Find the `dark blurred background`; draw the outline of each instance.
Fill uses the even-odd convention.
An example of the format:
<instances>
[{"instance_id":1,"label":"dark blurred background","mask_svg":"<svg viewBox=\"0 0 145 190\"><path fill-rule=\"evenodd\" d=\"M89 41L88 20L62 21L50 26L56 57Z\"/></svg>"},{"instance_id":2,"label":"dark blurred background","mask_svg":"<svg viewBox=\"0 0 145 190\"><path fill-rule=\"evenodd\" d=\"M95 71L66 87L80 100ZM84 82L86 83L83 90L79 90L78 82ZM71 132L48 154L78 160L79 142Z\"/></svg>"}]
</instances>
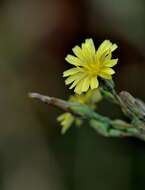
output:
<instances>
[{"instance_id":1,"label":"dark blurred background","mask_svg":"<svg viewBox=\"0 0 145 190\"><path fill-rule=\"evenodd\" d=\"M61 112L39 102L30 100L27 96L28 92L35 91L48 95L63 98L67 98L70 92L64 85L64 81L62 77L62 72L69 67L64 58L71 50L74 45L79 45L86 38L93 38L97 47L104 39L109 39L113 42L118 44L119 47L113 55L119 58L119 61L114 78L118 90L127 90L135 96L145 100L145 92L144 88L145 74L145 1L143 0L77 0L0 0L0 84L1 88L0 99L0 163L0 190L88 190L92 189L110 190L114 189L123 190L145 189L145 143L135 139L128 139L106 138L100 136L87 126L77 129L73 126L64 136L60 135L60 127L56 120L56 118ZM122 116L119 109L105 102L103 102L99 107L98 111L107 116L121 118Z\"/></svg>"}]
</instances>

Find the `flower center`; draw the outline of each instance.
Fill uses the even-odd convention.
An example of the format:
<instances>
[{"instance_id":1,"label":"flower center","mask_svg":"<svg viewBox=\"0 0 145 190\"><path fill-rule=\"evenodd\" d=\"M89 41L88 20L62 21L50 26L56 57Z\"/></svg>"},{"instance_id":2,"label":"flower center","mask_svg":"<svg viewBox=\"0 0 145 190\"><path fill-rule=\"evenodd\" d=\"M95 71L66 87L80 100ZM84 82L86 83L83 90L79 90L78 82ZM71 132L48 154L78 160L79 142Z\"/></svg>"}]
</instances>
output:
<instances>
[{"instance_id":1,"label":"flower center","mask_svg":"<svg viewBox=\"0 0 145 190\"><path fill-rule=\"evenodd\" d=\"M91 60L89 61L88 62L88 63L83 64L83 68L82 66L83 72L84 72L88 75L93 76L97 76L101 69L101 65L99 61Z\"/></svg>"}]
</instances>

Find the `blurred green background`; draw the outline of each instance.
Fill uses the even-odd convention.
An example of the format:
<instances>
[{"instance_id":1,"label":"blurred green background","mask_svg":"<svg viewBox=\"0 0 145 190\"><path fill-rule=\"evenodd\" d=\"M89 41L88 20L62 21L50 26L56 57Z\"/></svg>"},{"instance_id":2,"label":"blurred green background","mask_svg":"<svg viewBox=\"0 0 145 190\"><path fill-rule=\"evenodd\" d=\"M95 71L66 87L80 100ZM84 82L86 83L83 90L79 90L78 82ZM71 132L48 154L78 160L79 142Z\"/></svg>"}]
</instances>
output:
<instances>
[{"instance_id":1,"label":"blurred green background","mask_svg":"<svg viewBox=\"0 0 145 190\"><path fill-rule=\"evenodd\" d=\"M27 96L28 92L35 91L48 95L63 98L67 98L70 92L64 85L64 81L62 77L62 72L69 67L63 58L70 52L73 46L81 43L86 38L93 38L97 47L104 39L109 39L113 42L118 44L119 47L115 53L115 57L119 57L119 61L114 78L118 90L127 90L135 96L145 100L145 89L144 91L145 71L145 0L76 0L0 0L0 84L1 88L0 99L0 175L0 190L88 190L92 189L110 190L115 189L122 190L128 190L145 189L145 143L135 139L129 139L105 138L100 136L87 126L77 129L73 127L64 136L60 135L60 127L55 118L62 112L58 110L50 107L39 102L30 100ZM118 109L105 102L103 102L99 107L98 111L113 118L122 116Z\"/></svg>"}]
</instances>

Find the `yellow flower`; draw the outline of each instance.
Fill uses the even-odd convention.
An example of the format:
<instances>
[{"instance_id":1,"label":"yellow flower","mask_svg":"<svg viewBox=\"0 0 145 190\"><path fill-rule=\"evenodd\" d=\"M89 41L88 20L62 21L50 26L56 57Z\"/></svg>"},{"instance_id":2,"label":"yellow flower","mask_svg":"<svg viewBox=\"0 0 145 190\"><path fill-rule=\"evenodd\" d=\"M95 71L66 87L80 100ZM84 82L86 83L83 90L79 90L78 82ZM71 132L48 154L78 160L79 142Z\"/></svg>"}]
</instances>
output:
<instances>
[{"instance_id":1,"label":"yellow flower","mask_svg":"<svg viewBox=\"0 0 145 190\"><path fill-rule=\"evenodd\" d=\"M73 115L71 113L67 112L65 113L60 115L57 119L60 123L62 127L61 132L63 134L68 130L74 121L75 119Z\"/></svg>"},{"instance_id":2,"label":"yellow flower","mask_svg":"<svg viewBox=\"0 0 145 190\"><path fill-rule=\"evenodd\" d=\"M100 101L102 98L100 91L97 89L93 89L95 90L90 90L86 93L82 93L81 95L76 94L72 96L70 96L69 101L76 102L87 105L89 107L92 109L95 109L96 105L96 103Z\"/></svg>"},{"instance_id":3,"label":"yellow flower","mask_svg":"<svg viewBox=\"0 0 145 190\"><path fill-rule=\"evenodd\" d=\"M84 93L80 95L75 94L75 95L69 97L69 101L73 102L77 102L79 103L88 105L90 108L94 110L96 107L96 105L94 105L102 99L102 97L100 91L97 89L93 89L95 90L90 90L86 93ZM67 112L65 113L60 115L57 119L60 123L62 127L61 133L64 134L71 126L74 121L76 125L79 126L82 124L82 120L73 116L71 113Z\"/></svg>"},{"instance_id":4,"label":"yellow flower","mask_svg":"<svg viewBox=\"0 0 145 190\"><path fill-rule=\"evenodd\" d=\"M99 84L98 80L98 76L107 79L111 79L113 74L116 72L111 68L117 64L118 59L111 59L112 57L112 52L117 48L117 44L112 44L109 40L105 40L99 47L97 51L96 50L92 39L86 39L85 43L82 43L81 49L79 46L75 46L72 50L76 56L68 55L67 54L66 61L69 63L75 66L75 67L68 70L63 73L63 77L69 77L65 80L65 84L67 85L72 83L71 87L70 85L70 89L71 89L75 87L74 92L78 94L88 91L89 88L93 89L98 88Z\"/></svg>"}]
</instances>

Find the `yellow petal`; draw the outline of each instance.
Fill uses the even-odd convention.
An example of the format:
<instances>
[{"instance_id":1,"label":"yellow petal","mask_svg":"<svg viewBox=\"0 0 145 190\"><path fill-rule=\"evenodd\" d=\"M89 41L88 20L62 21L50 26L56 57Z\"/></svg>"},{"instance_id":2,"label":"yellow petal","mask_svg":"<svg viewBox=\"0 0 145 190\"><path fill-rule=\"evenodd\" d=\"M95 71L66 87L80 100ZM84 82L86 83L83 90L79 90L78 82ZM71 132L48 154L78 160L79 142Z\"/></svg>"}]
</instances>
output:
<instances>
[{"instance_id":1,"label":"yellow petal","mask_svg":"<svg viewBox=\"0 0 145 190\"><path fill-rule=\"evenodd\" d=\"M80 94L82 93L82 91L83 79L79 81L74 90L75 93Z\"/></svg>"},{"instance_id":2,"label":"yellow petal","mask_svg":"<svg viewBox=\"0 0 145 190\"><path fill-rule=\"evenodd\" d=\"M85 92L88 90L90 82L90 77L88 76L83 79L82 87L82 91Z\"/></svg>"},{"instance_id":3,"label":"yellow petal","mask_svg":"<svg viewBox=\"0 0 145 190\"><path fill-rule=\"evenodd\" d=\"M87 47L90 53L90 57L92 54L92 57L95 53L96 52L94 43L92 39L86 39L86 41Z\"/></svg>"},{"instance_id":4,"label":"yellow petal","mask_svg":"<svg viewBox=\"0 0 145 190\"><path fill-rule=\"evenodd\" d=\"M98 50L106 50L108 47L109 49L112 44L110 41L111 40L104 40L99 47Z\"/></svg>"},{"instance_id":5,"label":"yellow petal","mask_svg":"<svg viewBox=\"0 0 145 190\"><path fill-rule=\"evenodd\" d=\"M118 48L117 44L113 44L111 47L111 52L112 52Z\"/></svg>"},{"instance_id":6,"label":"yellow petal","mask_svg":"<svg viewBox=\"0 0 145 190\"><path fill-rule=\"evenodd\" d=\"M81 59L83 59L82 50L79 46L75 46L72 50L77 57Z\"/></svg>"},{"instance_id":7,"label":"yellow petal","mask_svg":"<svg viewBox=\"0 0 145 190\"><path fill-rule=\"evenodd\" d=\"M65 80L65 84L67 85L78 79L80 80L80 78L78 74L75 74L69 77Z\"/></svg>"},{"instance_id":8,"label":"yellow petal","mask_svg":"<svg viewBox=\"0 0 145 190\"><path fill-rule=\"evenodd\" d=\"M97 51L97 55L100 56L107 50L111 47L112 43L108 40L107 40L103 41L103 42L99 47Z\"/></svg>"},{"instance_id":9,"label":"yellow petal","mask_svg":"<svg viewBox=\"0 0 145 190\"><path fill-rule=\"evenodd\" d=\"M102 64L107 67L112 67L116 65L118 61L118 59L112 59L107 61L106 61Z\"/></svg>"},{"instance_id":10,"label":"yellow petal","mask_svg":"<svg viewBox=\"0 0 145 190\"><path fill-rule=\"evenodd\" d=\"M112 79L112 76L108 74L102 72L98 74L100 75L99 76L106 79Z\"/></svg>"},{"instance_id":11,"label":"yellow petal","mask_svg":"<svg viewBox=\"0 0 145 190\"><path fill-rule=\"evenodd\" d=\"M71 86L68 88L70 89L74 88L79 81L81 79L76 79L78 80L75 80Z\"/></svg>"},{"instance_id":12,"label":"yellow petal","mask_svg":"<svg viewBox=\"0 0 145 190\"><path fill-rule=\"evenodd\" d=\"M109 40L105 40L99 47L97 51L97 55L100 57L105 51L110 50L112 53L117 47L117 45L116 44L112 44Z\"/></svg>"},{"instance_id":13,"label":"yellow petal","mask_svg":"<svg viewBox=\"0 0 145 190\"><path fill-rule=\"evenodd\" d=\"M92 58L95 54L96 51L95 48L94 44L92 39L86 39L84 44L83 42L82 45L82 56L83 56L82 60L84 61L89 60L90 62L90 58Z\"/></svg>"},{"instance_id":14,"label":"yellow petal","mask_svg":"<svg viewBox=\"0 0 145 190\"><path fill-rule=\"evenodd\" d=\"M76 57L71 55L67 55L67 57L65 59L67 62L73 65L77 66L81 65L81 60L80 59Z\"/></svg>"},{"instance_id":15,"label":"yellow petal","mask_svg":"<svg viewBox=\"0 0 145 190\"><path fill-rule=\"evenodd\" d=\"M74 67L74 68L67 70L63 72L63 77L67 77L67 76L75 74L79 72L80 72L79 69Z\"/></svg>"},{"instance_id":16,"label":"yellow petal","mask_svg":"<svg viewBox=\"0 0 145 190\"><path fill-rule=\"evenodd\" d=\"M78 77L69 88L70 89L74 88L79 81L84 77L85 77L85 74L84 73L80 73L79 72Z\"/></svg>"},{"instance_id":17,"label":"yellow petal","mask_svg":"<svg viewBox=\"0 0 145 190\"><path fill-rule=\"evenodd\" d=\"M104 68L100 71L103 73L107 73L105 74L111 75L115 73L115 71L113 69L109 68Z\"/></svg>"},{"instance_id":18,"label":"yellow petal","mask_svg":"<svg viewBox=\"0 0 145 190\"><path fill-rule=\"evenodd\" d=\"M110 60L112 56L111 50L109 49L105 51L104 50L104 54L103 52L102 54L99 58L100 62L102 63Z\"/></svg>"},{"instance_id":19,"label":"yellow petal","mask_svg":"<svg viewBox=\"0 0 145 190\"><path fill-rule=\"evenodd\" d=\"M64 113L63 115L62 113L61 115L57 117L57 121L59 121L59 122L63 120L65 117Z\"/></svg>"},{"instance_id":20,"label":"yellow petal","mask_svg":"<svg viewBox=\"0 0 145 190\"><path fill-rule=\"evenodd\" d=\"M91 89L93 89L98 88L99 84L97 77L92 77L91 80L90 85Z\"/></svg>"},{"instance_id":21,"label":"yellow petal","mask_svg":"<svg viewBox=\"0 0 145 190\"><path fill-rule=\"evenodd\" d=\"M88 59L90 55L89 52L88 48L88 44L84 43L82 43L82 51L83 59Z\"/></svg>"},{"instance_id":22,"label":"yellow petal","mask_svg":"<svg viewBox=\"0 0 145 190\"><path fill-rule=\"evenodd\" d=\"M63 114L58 117L57 119L61 124L62 127L61 132L63 134L70 128L74 120L74 118L72 114L67 112Z\"/></svg>"}]
</instances>

